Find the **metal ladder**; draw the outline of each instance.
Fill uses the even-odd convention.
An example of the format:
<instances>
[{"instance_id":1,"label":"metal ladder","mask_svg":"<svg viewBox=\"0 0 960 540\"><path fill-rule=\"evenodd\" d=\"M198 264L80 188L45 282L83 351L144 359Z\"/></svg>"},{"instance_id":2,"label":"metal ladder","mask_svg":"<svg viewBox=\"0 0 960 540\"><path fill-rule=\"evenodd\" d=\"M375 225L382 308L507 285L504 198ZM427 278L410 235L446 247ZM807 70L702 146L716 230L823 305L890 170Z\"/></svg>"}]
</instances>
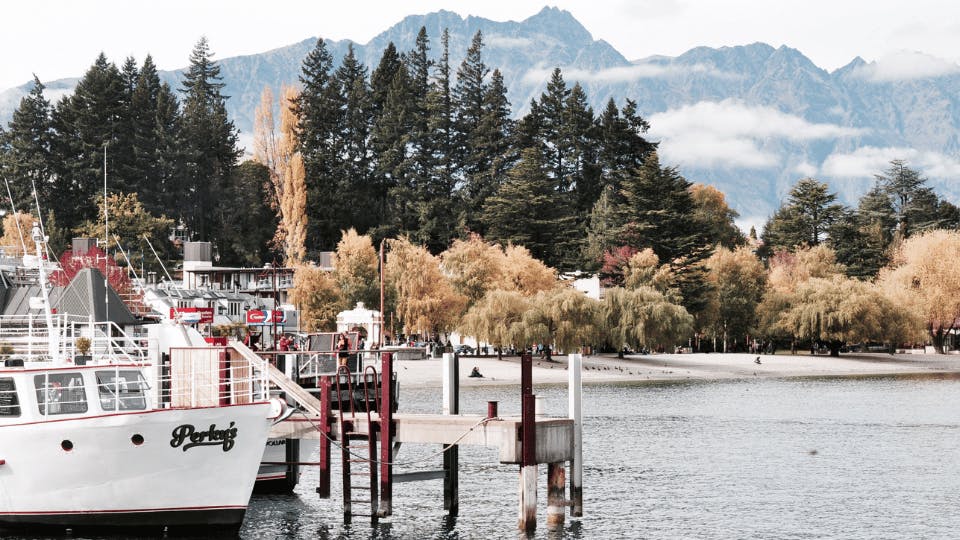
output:
<instances>
[{"instance_id":1,"label":"metal ladder","mask_svg":"<svg viewBox=\"0 0 960 540\"><path fill-rule=\"evenodd\" d=\"M372 421L371 414L372 409L379 411L379 396L377 392L377 370L372 366L368 366L363 372L358 384L362 384L367 431L363 432L358 430L352 379L348 366L339 366L336 375L336 389L339 414L340 439L342 459L343 495L344 520L349 523L351 516L366 516L371 518L371 522L376 522L378 518L378 476L377 435L379 422ZM341 383L344 379L346 381L348 397L345 401L341 395ZM355 505L366 505L370 513L356 511ZM369 498L354 498L355 491L367 494ZM363 477L367 477L370 485L365 485L359 480ZM354 479L358 480L358 485L354 485ZM365 451L367 457L361 457Z\"/></svg>"}]
</instances>

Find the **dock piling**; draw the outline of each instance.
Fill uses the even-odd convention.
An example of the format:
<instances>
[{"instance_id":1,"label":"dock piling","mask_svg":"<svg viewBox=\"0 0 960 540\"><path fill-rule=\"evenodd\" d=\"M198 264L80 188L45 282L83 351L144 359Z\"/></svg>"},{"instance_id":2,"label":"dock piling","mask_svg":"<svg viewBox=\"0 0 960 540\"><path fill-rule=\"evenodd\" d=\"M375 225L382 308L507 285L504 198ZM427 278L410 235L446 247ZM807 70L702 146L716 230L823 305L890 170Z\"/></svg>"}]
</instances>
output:
<instances>
[{"instance_id":1,"label":"dock piling","mask_svg":"<svg viewBox=\"0 0 960 540\"><path fill-rule=\"evenodd\" d=\"M566 506L565 501L565 470L564 463L548 463L547 506L547 528L552 531L557 530L563 527L565 520L565 510Z\"/></svg>"},{"instance_id":2,"label":"dock piling","mask_svg":"<svg viewBox=\"0 0 960 540\"><path fill-rule=\"evenodd\" d=\"M536 397L532 392L532 354L526 353L521 356L521 455L519 497L519 508L518 529L528 533L534 532L536 528L537 486L538 469L536 457Z\"/></svg>"},{"instance_id":3,"label":"dock piling","mask_svg":"<svg viewBox=\"0 0 960 540\"><path fill-rule=\"evenodd\" d=\"M379 417L380 441L380 503L378 509L378 517L386 517L392 515L392 489L394 477L393 472L393 445L395 430L393 423L393 407L394 403L393 388L393 353L383 353L381 357L381 393Z\"/></svg>"},{"instance_id":4,"label":"dock piling","mask_svg":"<svg viewBox=\"0 0 960 540\"><path fill-rule=\"evenodd\" d=\"M459 446L454 444L449 446L443 454L444 484L444 509L452 516L458 515L459 507ZM459 415L459 356L452 353L443 353L443 414L448 415Z\"/></svg>"},{"instance_id":5,"label":"dock piling","mask_svg":"<svg viewBox=\"0 0 960 540\"><path fill-rule=\"evenodd\" d=\"M583 480L582 424L582 356L578 354L570 354L568 358L568 389L569 405L568 417L574 421L573 432L572 449L570 463L570 517L583 517L583 496L582 492Z\"/></svg>"},{"instance_id":6,"label":"dock piling","mask_svg":"<svg viewBox=\"0 0 960 540\"><path fill-rule=\"evenodd\" d=\"M320 403L321 413L317 428L320 433L319 446L319 484L317 488L317 492L320 498L330 498L331 492L331 423L331 383L329 375L320 378Z\"/></svg>"}]
</instances>

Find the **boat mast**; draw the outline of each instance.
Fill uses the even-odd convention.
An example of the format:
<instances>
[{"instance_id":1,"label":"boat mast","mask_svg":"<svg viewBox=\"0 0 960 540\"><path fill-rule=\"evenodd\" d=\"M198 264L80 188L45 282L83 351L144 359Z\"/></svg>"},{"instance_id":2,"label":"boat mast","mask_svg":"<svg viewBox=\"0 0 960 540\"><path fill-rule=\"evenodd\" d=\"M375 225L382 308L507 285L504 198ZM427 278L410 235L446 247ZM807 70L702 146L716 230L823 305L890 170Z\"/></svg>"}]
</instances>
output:
<instances>
[{"instance_id":1,"label":"boat mast","mask_svg":"<svg viewBox=\"0 0 960 540\"><path fill-rule=\"evenodd\" d=\"M35 243L36 254L38 263L39 279L39 284L42 296L44 313L48 332L49 348L49 352L55 363L60 360L59 339L58 331L55 331L47 286L47 279L46 270L44 262L44 245L45 239L38 222L34 222L32 229L32 238Z\"/></svg>"}]
</instances>

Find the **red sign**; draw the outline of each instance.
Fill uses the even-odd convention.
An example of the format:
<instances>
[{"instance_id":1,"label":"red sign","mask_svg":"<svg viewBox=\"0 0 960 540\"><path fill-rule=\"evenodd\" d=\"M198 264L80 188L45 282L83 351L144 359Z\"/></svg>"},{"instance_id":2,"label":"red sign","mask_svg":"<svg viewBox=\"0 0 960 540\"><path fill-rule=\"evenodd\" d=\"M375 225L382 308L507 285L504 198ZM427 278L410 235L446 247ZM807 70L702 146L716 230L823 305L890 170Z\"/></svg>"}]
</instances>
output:
<instances>
[{"instance_id":1,"label":"red sign","mask_svg":"<svg viewBox=\"0 0 960 540\"><path fill-rule=\"evenodd\" d=\"M213 323L214 317L214 313L213 308L206 308L190 307L180 308L170 307L170 318L179 320L185 323L190 323L209 324Z\"/></svg>"},{"instance_id":2,"label":"red sign","mask_svg":"<svg viewBox=\"0 0 960 540\"><path fill-rule=\"evenodd\" d=\"M248 325L259 326L267 326L275 324L282 325L286 322L285 312L281 310L248 310L246 313L246 322Z\"/></svg>"}]
</instances>

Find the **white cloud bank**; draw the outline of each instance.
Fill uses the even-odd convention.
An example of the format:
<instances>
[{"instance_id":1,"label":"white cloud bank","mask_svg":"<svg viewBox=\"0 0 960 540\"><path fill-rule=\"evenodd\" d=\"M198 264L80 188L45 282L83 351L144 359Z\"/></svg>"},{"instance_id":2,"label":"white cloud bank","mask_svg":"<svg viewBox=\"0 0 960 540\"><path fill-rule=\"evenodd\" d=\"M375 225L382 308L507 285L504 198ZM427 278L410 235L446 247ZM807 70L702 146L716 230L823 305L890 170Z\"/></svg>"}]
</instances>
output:
<instances>
[{"instance_id":1,"label":"white cloud bank","mask_svg":"<svg viewBox=\"0 0 960 540\"><path fill-rule=\"evenodd\" d=\"M717 78L736 78L741 77L734 73L725 72L704 64L699 64L684 66L665 65L654 63L642 63L629 66L616 67L599 70L589 70L560 67L565 81L571 81L609 83L629 82L642 79L661 78L674 78L686 75L697 74ZM555 68L539 67L528 71L521 77L524 84L539 84L549 79Z\"/></svg>"},{"instance_id":2,"label":"white cloud bank","mask_svg":"<svg viewBox=\"0 0 960 540\"><path fill-rule=\"evenodd\" d=\"M763 168L773 167L783 162L781 156L761 148L760 142L773 139L800 141L841 138L861 135L865 130L832 124L812 123L797 116L784 113L770 107L749 106L737 100L725 100L720 102L702 102L652 115L649 119L651 136L661 140L660 153L665 162L700 168L723 166L730 167Z\"/></svg>"},{"instance_id":3,"label":"white cloud bank","mask_svg":"<svg viewBox=\"0 0 960 540\"><path fill-rule=\"evenodd\" d=\"M869 178L889 168L889 162L895 159L905 160L910 167L920 171L926 176L936 178L955 178L960 175L960 159L935 152L903 147L885 147L881 148L868 146L859 148L851 153L835 153L827 157L820 169L824 176L836 178Z\"/></svg>"},{"instance_id":4,"label":"white cloud bank","mask_svg":"<svg viewBox=\"0 0 960 540\"><path fill-rule=\"evenodd\" d=\"M912 51L900 51L882 57L877 61L862 66L855 71L855 75L873 82L890 82L935 77L960 73L960 64L918 52Z\"/></svg>"}]
</instances>

